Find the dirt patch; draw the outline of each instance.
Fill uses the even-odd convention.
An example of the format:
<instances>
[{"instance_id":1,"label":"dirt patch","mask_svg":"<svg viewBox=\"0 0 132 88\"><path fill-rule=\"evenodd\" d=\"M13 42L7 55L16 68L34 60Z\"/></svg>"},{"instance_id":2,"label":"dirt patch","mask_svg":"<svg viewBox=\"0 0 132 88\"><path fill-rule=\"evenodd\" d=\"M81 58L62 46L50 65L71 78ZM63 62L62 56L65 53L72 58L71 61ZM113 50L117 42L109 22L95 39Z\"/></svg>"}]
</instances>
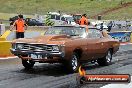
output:
<instances>
[{"instance_id":1,"label":"dirt patch","mask_svg":"<svg viewBox=\"0 0 132 88\"><path fill-rule=\"evenodd\" d=\"M93 16L90 18L94 18L94 20L97 16L101 15L105 15L114 11L116 11L120 9L125 8L131 6L132 6L132 2L127 2L129 3L124 3L119 5L119 6L112 8L109 9L100 13Z\"/></svg>"}]
</instances>

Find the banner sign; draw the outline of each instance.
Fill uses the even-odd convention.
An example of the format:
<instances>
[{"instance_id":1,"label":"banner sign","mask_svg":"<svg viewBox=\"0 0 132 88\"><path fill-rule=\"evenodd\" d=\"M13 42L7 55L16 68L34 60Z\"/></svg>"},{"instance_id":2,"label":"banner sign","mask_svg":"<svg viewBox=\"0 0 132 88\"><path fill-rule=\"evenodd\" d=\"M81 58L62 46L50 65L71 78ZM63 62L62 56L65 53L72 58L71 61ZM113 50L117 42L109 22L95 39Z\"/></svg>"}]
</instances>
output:
<instances>
[{"instance_id":1,"label":"banner sign","mask_svg":"<svg viewBox=\"0 0 132 88\"><path fill-rule=\"evenodd\" d=\"M125 32L121 31L123 32L118 32L108 33L112 38L117 39L121 42L130 42L131 38L131 34L132 32L128 31L130 32Z\"/></svg>"}]
</instances>

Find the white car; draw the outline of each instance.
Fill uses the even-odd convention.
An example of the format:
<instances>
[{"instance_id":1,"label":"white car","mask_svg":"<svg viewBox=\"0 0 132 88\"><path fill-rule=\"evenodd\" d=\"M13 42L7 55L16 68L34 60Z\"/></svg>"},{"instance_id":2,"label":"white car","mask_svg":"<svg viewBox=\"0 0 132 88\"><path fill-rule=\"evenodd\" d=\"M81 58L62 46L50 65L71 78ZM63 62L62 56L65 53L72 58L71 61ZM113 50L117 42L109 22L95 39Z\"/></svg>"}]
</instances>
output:
<instances>
[{"instance_id":1,"label":"white car","mask_svg":"<svg viewBox=\"0 0 132 88\"><path fill-rule=\"evenodd\" d=\"M48 14L46 15L50 16L50 21L55 23L53 24L55 25L59 25L61 22L61 14L57 12L48 12Z\"/></svg>"},{"instance_id":2,"label":"white car","mask_svg":"<svg viewBox=\"0 0 132 88\"><path fill-rule=\"evenodd\" d=\"M76 24L73 17L70 15L62 15L61 18L62 23L60 24L66 25L64 24L76 25Z\"/></svg>"},{"instance_id":3,"label":"white car","mask_svg":"<svg viewBox=\"0 0 132 88\"><path fill-rule=\"evenodd\" d=\"M55 12L48 12L50 13L46 14L50 16L50 20L56 24L53 25L68 25L66 24L71 25L76 25L76 24L73 17L70 15L65 14L63 15L59 13Z\"/></svg>"}]
</instances>

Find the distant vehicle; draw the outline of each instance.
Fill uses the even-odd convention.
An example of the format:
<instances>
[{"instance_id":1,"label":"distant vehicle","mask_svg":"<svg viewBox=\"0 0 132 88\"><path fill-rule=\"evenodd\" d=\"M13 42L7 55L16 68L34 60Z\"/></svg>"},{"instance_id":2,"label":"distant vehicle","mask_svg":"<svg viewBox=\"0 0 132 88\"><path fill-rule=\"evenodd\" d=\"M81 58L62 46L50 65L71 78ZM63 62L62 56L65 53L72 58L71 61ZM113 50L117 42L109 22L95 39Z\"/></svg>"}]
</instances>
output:
<instances>
[{"instance_id":1,"label":"distant vehicle","mask_svg":"<svg viewBox=\"0 0 132 88\"><path fill-rule=\"evenodd\" d=\"M18 19L18 16L13 16L15 17L9 18L9 21L13 21Z\"/></svg>"},{"instance_id":2,"label":"distant vehicle","mask_svg":"<svg viewBox=\"0 0 132 88\"><path fill-rule=\"evenodd\" d=\"M48 11L47 16L49 16L51 22L54 22L54 25L59 25L61 22L60 18L61 20L61 14L57 12L49 12Z\"/></svg>"},{"instance_id":3,"label":"distant vehicle","mask_svg":"<svg viewBox=\"0 0 132 88\"><path fill-rule=\"evenodd\" d=\"M76 24L73 17L70 15L62 15L61 18L62 24L67 24L76 25Z\"/></svg>"},{"instance_id":4,"label":"distant vehicle","mask_svg":"<svg viewBox=\"0 0 132 88\"><path fill-rule=\"evenodd\" d=\"M55 26L51 27L45 32L44 36L41 36L29 39L23 38L25 39L17 39L12 41L12 46L11 51L14 55L19 57L20 58L21 58L23 66L28 69L33 67L35 63L35 62L44 63L61 63L71 72L78 72L78 70L79 66L83 63L92 62L92 61L96 62L96 60L99 65L103 66L111 64L112 56L112 55L118 51L119 47L120 44L118 40L115 39L110 37L106 32L102 31L102 32L98 30L88 29L86 27L78 26L73 26L70 25L66 26Z\"/></svg>"},{"instance_id":5,"label":"distant vehicle","mask_svg":"<svg viewBox=\"0 0 132 88\"><path fill-rule=\"evenodd\" d=\"M28 26L44 26L44 23L42 23L36 20L37 19L26 18L26 20L25 20Z\"/></svg>"},{"instance_id":6,"label":"distant vehicle","mask_svg":"<svg viewBox=\"0 0 132 88\"><path fill-rule=\"evenodd\" d=\"M38 21L35 19L28 18L24 18L24 19L28 26L44 26L44 23L42 23ZM10 24L10 25L14 25L13 24L18 18L18 16L13 16L15 17L9 18Z\"/></svg>"},{"instance_id":7,"label":"distant vehicle","mask_svg":"<svg viewBox=\"0 0 132 88\"><path fill-rule=\"evenodd\" d=\"M48 12L47 16L50 16L50 21L54 22L56 26L57 25L63 25L67 24L74 25L76 24L73 17L70 15L65 14L61 14L57 12Z\"/></svg>"},{"instance_id":8,"label":"distant vehicle","mask_svg":"<svg viewBox=\"0 0 132 88\"><path fill-rule=\"evenodd\" d=\"M10 24L11 25L13 25L14 22L16 22L14 21L18 19L18 16L16 16L9 18Z\"/></svg>"},{"instance_id":9,"label":"distant vehicle","mask_svg":"<svg viewBox=\"0 0 132 88\"><path fill-rule=\"evenodd\" d=\"M56 20L60 20L61 14L56 12L48 12L47 16L48 14L50 17L50 19Z\"/></svg>"}]
</instances>

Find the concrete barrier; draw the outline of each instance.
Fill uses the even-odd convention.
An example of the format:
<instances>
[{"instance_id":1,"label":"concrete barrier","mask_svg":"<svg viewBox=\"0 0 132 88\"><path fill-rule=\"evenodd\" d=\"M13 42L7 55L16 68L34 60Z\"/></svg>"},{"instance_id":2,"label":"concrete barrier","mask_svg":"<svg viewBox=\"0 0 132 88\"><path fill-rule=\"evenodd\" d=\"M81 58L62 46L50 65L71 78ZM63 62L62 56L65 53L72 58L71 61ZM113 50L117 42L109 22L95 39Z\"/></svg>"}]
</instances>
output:
<instances>
[{"instance_id":1,"label":"concrete barrier","mask_svg":"<svg viewBox=\"0 0 132 88\"><path fill-rule=\"evenodd\" d=\"M6 41L6 39L11 32L12 31L7 30L9 31L7 31L0 37L0 41Z\"/></svg>"},{"instance_id":2,"label":"concrete barrier","mask_svg":"<svg viewBox=\"0 0 132 88\"><path fill-rule=\"evenodd\" d=\"M0 37L0 41L11 41L15 39L16 39L16 31L12 31L8 30ZM44 34L46 30L26 30L25 33L25 38L29 38L36 37L41 35L45 35Z\"/></svg>"},{"instance_id":3,"label":"concrete barrier","mask_svg":"<svg viewBox=\"0 0 132 88\"><path fill-rule=\"evenodd\" d=\"M11 42L9 41L0 41L0 57L4 57L13 56L10 51L11 46Z\"/></svg>"},{"instance_id":4,"label":"concrete barrier","mask_svg":"<svg viewBox=\"0 0 132 88\"><path fill-rule=\"evenodd\" d=\"M27 30L38 30L39 31L46 30L51 26L28 26ZM5 29L8 30L10 29L10 26L6 26ZM14 30L15 30L15 29L14 28Z\"/></svg>"},{"instance_id":5,"label":"concrete barrier","mask_svg":"<svg viewBox=\"0 0 132 88\"><path fill-rule=\"evenodd\" d=\"M13 56L10 51L11 45L11 41L15 39L16 37L16 32L14 31L7 30L0 38L0 57L8 57ZM42 35L44 35L45 31L46 30L26 30L25 33L25 38L29 38L36 37Z\"/></svg>"}]
</instances>

